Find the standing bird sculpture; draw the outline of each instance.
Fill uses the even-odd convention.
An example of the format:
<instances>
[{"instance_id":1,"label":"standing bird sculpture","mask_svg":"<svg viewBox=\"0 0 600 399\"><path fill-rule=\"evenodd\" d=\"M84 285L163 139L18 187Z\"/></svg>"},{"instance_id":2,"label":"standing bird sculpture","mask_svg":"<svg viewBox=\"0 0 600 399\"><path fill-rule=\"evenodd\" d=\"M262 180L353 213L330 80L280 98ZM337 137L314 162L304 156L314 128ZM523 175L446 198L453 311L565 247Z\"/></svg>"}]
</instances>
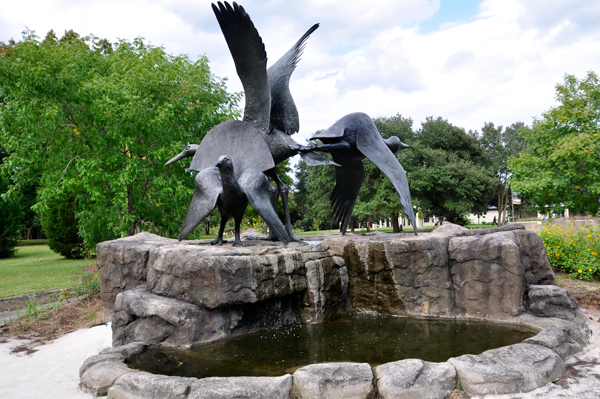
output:
<instances>
[{"instance_id":1,"label":"standing bird sculpture","mask_svg":"<svg viewBox=\"0 0 600 399\"><path fill-rule=\"evenodd\" d=\"M269 182L264 172L272 169L276 166L264 137L270 129L270 116L271 100L266 68L267 57L263 42L249 16L241 6L218 2L212 6L235 63L237 72L244 87L246 102L242 121L235 120L223 122L209 131L197 148L191 147L183 152L195 153L190 168L199 171L194 180L195 188L190 206L179 235L179 240L183 239L218 206L221 216L221 224L217 239L212 243L222 245L222 236L227 219L233 217L235 222L235 245L243 245L239 238L240 223L248 202L266 222L275 238L284 243L288 243L290 238L274 209L269 199ZM177 159L181 154L167 163Z\"/></svg>"},{"instance_id":2,"label":"standing bird sculpture","mask_svg":"<svg viewBox=\"0 0 600 399\"><path fill-rule=\"evenodd\" d=\"M336 184L330 197L334 218L340 225L340 230L344 235L350 221L353 209L366 173L361 161L367 157L390 179L398 195L402 207L416 234L417 230L406 173L394 155L400 149L409 147L396 136L384 140L369 116L364 113L351 113L342 118L325 131L311 138L311 140L321 140L324 144L311 147L303 147L300 151L318 151L331 153L333 160L341 166L336 168Z\"/></svg>"}]
</instances>

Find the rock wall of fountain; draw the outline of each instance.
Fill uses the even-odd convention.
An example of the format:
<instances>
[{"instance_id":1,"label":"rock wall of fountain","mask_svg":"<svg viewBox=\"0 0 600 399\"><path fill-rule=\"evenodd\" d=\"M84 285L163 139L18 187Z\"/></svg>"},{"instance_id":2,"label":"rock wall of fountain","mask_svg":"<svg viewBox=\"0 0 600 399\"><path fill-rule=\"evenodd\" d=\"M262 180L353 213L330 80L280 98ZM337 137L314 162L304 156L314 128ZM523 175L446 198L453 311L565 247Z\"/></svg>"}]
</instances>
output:
<instances>
[{"instance_id":1,"label":"rock wall of fountain","mask_svg":"<svg viewBox=\"0 0 600 399\"><path fill-rule=\"evenodd\" d=\"M417 236L383 234L314 236L307 243L284 246L261 244L239 248L228 246L216 247L167 239L146 233L98 244L97 252L105 321L113 320L114 344L119 345L141 340L166 346L189 346L209 342L229 336L294 322L315 322L326 321L348 312L368 312L421 317L467 317L496 320L510 320L526 311L528 286L555 284L554 277L542 243L535 233L518 226L477 231L446 224L431 233Z\"/></svg>"},{"instance_id":2,"label":"rock wall of fountain","mask_svg":"<svg viewBox=\"0 0 600 399\"><path fill-rule=\"evenodd\" d=\"M589 330L575 300L564 289L557 287L543 244L536 234L517 225L479 231L446 224L433 232L419 235L383 234L346 235L328 234L311 237L306 243L283 246L271 243L262 243L242 248L216 247L166 239L147 233L99 244L97 252L105 321L112 320L113 346L86 361L80 370L82 387L112 398L159 397L213 398L266 398L325 397L366 398L376 394L381 398L445 398L458 382L470 396L501 392L511 393L529 391L559 376L565 370L565 360L586 345ZM160 376L129 369L123 361L148 346L188 347L235 335L290 323L327 321L347 312L372 312L419 317L468 318L517 323L541 332L520 344L489 350L479 355L463 355L438 364L410 358L372 368L367 363L333 363L309 365L282 377L185 378Z\"/></svg>"}]
</instances>

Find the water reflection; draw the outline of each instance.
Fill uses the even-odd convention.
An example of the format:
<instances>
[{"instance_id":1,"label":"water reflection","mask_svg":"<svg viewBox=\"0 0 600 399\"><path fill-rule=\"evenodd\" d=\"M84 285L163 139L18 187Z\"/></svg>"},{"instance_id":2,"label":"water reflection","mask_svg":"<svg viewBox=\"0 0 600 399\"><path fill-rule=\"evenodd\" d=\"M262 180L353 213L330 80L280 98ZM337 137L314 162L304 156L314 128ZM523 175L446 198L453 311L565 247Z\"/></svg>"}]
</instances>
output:
<instances>
[{"instance_id":1,"label":"water reflection","mask_svg":"<svg viewBox=\"0 0 600 399\"><path fill-rule=\"evenodd\" d=\"M150 349L130 359L130 366L153 373L200 378L211 376L275 376L282 375L304 365L323 362L340 361L368 362L371 366L408 358L417 358L429 361L442 362L451 357L467 354L478 354L486 350L516 343L534 335L531 331L515 326L477 322L425 320L387 316L372 316L358 315L345 317L328 323L287 326L283 328L228 339L190 350Z\"/></svg>"}]
</instances>

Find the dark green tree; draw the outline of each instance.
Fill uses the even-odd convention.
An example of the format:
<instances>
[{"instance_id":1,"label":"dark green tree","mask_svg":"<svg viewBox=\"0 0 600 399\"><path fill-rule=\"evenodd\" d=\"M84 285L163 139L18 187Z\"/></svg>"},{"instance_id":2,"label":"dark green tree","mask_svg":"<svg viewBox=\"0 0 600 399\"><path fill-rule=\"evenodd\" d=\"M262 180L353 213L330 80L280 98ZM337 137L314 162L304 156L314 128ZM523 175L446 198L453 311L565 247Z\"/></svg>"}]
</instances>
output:
<instances>
[{"instance_id":1,"label":"dark green tree","mask_svg":"<svg viewBox=\"0 0 600 399\"><path fill-rule=\"evenodd\" d=\"M18 198L12 198L5 195L9 188L9 179L0 173L0 258L5 258L13 256L15 254L20 234L22 213ZM9 154L0 146L0 165L3 165L5 159Z\"/></svg>"},{"instance_id":2,"label":"dark green tree","mask_svg":"<svg viewBox=\"0 0 600 399\"><path fill-rule=\"evenodd\" d=\"M83 258L85 254L86 250L83 240L79 235L76 217L76 208L77 206L74 195L66 195L65 197L48 203L42 215L41 220L48 242L50 249L68 259Z\"/></svg>"},{"instance_id":3,"label":"dark green tree","mask_svg":"<svg viewBox=\"0 0 600 399\"><path fill-rule=\"evenodd\" d=\"M97 242L135 233L143 229L169 236L176 236L187 209L193 188L193 174L188 170L189 160L165 167L164 163L175 154L188 142L199 142L212 126L238 115L237 104L239 96L226 93L225 82L211 74L205 56L194 62L186 56L174 56L166 53L163 48L146 45L140 37L132 42L123 40L112 44L94 37L82 38L70 30L58 41L51 37L44 42L28 31L20 42L4 47L5 51L0 54L0 96L5 104L0 109L0 144L11 153L2 168L6 176L10 176L9 197L18 195L26 184L40 175L36 211L43 213L50 205L71 193L76 193L78 230L87 247L94 247Z\"/></svg>"},{"instance_id":4,"label":"dark green tree","mask_svg":"<svg viewBox=\"0 0 600 399\"><path fill-rule=\"evenodd\" d=\"M551 108L539 118L534 120L532 128L522 132L527 148L516 157L510 158L509 164L514 173L511 184L544 213L551 212L561 213L565 207L574 213L598 214L600 197L600 82L597 75L590 71L584 79L578 79L572 75L566 75L562 84L556 85L556 99L559 105Z\"/></svg>"},{"instance_id":5,"label":"dark green tree","mask_svg":"<svg viewBox=\"0 0 600 399\"><path fill-rule=\"evenodd\" d=\"M470 213L486 213L490 196L495 186L495 182L490 170L489 160L478 141L477 135L455 126L440 117L428 117L416 134L410 148L406 149L403 164L409 176L408 179L414 204L426 215L442 216L450 222L462 224L466 215Z\"/></svg>"}]
</instances>

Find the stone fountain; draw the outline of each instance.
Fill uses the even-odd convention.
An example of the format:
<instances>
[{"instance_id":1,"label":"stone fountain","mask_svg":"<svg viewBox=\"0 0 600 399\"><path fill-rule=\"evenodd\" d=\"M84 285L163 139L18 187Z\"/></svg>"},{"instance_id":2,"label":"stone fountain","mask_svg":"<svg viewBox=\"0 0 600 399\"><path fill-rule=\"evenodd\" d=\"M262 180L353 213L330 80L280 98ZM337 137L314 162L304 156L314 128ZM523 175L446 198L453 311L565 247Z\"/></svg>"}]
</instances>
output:
<instances>
[{"instance_id":1,"label":"stone fountain","mask_svg":"<svg viewBox=\"0 0 600 399\"><path fill-rule=\"evenodd\" d=\"M590 332L574 298L557 285L542 242L536 234L520 225L511 225L493 229L471 230L447 223L431 233L418 235L373 233L356 235L326 234L310 237L303 243L280 244L246 241L246 247L198 245L197 241L177 241L146 233L98 244L97 254L105 321L112 321L113 346L86 360L80 370L82 387L112 398L312 398L323 397L368 398L376 394L381 398L445 398L459 384L470 395L524 392L532 390L560 376L565 369L565 360L585 346ZM200 379L157 375L128 368L126 359L148 347L190 348L234 336L293 323L325 322L348 313L374 313L412 317L478 320L518 324L540 332L521 343L487 351L478 355L464 355L439 363L410 359L385 364L372 368L366 363L328 363L308 365L282 377L213 377Z\"/></svg>"}]
</instances>

